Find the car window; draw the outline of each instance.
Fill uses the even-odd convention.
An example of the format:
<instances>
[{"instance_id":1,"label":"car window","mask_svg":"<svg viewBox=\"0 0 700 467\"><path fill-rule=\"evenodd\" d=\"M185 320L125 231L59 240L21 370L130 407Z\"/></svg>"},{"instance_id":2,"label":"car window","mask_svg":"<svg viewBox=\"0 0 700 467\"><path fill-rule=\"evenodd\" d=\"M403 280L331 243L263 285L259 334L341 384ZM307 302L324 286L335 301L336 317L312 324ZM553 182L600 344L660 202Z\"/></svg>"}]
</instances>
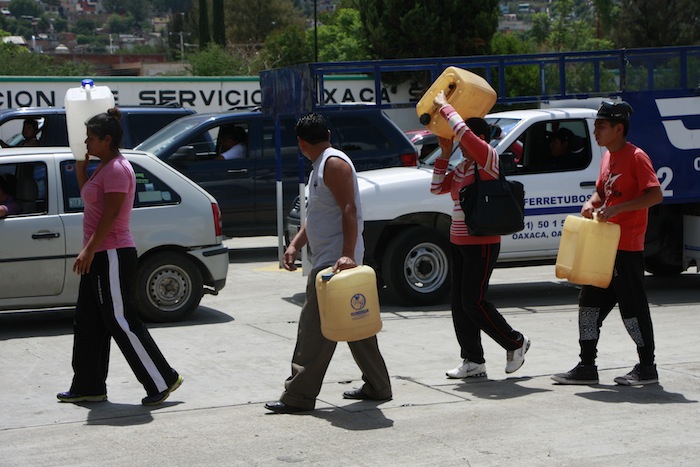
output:
<instances>
[{"instance_id":1,"label":"car window","mask_svg":"<svg viewBox=\"0 0 700 467\"><path fill-rule=\"evenodd\" d=\"M153 154L158 158L163 159L162 153L168 151L172 146L175 140L179 138L182 134L186 134L190 132L192 128L200 124L206 116L198 116L195 118L189 118L177 119L170 124L158 131L140 144L137 149L149 152ZM204 140L200 141L197 138L189 140L193 143L205 142ZM210 135L207 133L198 135L198 138L205 138ZM214 152L214 143L210 139L211 151Z\"/></svg>"},{"instance_id":2,"label":"car window","mask_svg":"<svg viewBox=\"0 0 700 467\"><path fill-rule=\"evenodd\" d=\"M17 205L18 212L13 215L41 214L46 213L48 204L47 195L47 166L42 162L26 162L28 163L6 164L0 164L0 174L5 174L12 178L15 189L13 198Z\"/></svg>"},{"instance_id":3,"label":"car window","mask_svg":"<svg viewBox=\"0 0 700 467\"><path fill-rule=\"evenodd\" d=\"M164 182L137 163L131 162L136 178L136 190L134 202L134 208L177 204L181 202L181 198L177 192ZM65 212L82 212L84 207L83 201L80 195L75 170L75 161L62 161L61 166L61 177L63 185L64 207ZM98 165L100 161L90 161L87 174L91 175Z\"/></svg>"},{"instance_id":4,"label":"car window","mask_svg":"<svg viewBox=\"0 0 700 467\"><path fill-rule=\"evenodd\" d=\"M25 117L20 117L18 118L14 118L3 123L0 127L0 139L12 147L16 146L23 142L24 140L22 133ZM39 129L36 136L38 140L42 141L43 127L45 122L45 118L40 116L32 117L31 118L37 121Z\"/></svg>"},{"instance_id":5,"label":"car window","mask_svg":"<svg viewBox=\"0 0 700 467\"><path fill-rule=\"evenodd\" d=\"M299 154L295 130L296 121L290 118L280 117L281 143L281 156L285 158L291 157L295 157ZM263 155L267 158L272 158L276 157L275 121L266 117L263 124Z\"/></svg>"},{"instance_id":6,"label":"car window","mask_svg":"<svg viewBox=\"0 0 700 467\"><path fill-rule=\"evenodd\" d=\"M332 140L342 150L350 155L354 151L383 150L389 148L391 144L384 135L379 128L366 118L347 115L333 117L331 121L332 128L331 135Z\"/></svg>"},{"instance_id":7,"label":"car window","mask_svg":"<svg viewBox=\"0 0 700 467\"><path fill-rule=\"evenodd\" d=\"M165 114L153 113L136 113L126 115L127 124L133 138L134 147L144 141L159 130L180 117L184 114L169 113Z\"/></svg>"},{"instance_id":8,"label":"car window","mask_svg":"<svg viewBox=\"0 0 700 467\"><path fill-rule=\"evenodd\" d=\"M522 155L517 163L518 171L522 173L542 173L580 170L586 168L591 160L589 137L585 120L555 120L535 123L519 136L517 141L522 149Z\"/></svg>"}]
</instances>

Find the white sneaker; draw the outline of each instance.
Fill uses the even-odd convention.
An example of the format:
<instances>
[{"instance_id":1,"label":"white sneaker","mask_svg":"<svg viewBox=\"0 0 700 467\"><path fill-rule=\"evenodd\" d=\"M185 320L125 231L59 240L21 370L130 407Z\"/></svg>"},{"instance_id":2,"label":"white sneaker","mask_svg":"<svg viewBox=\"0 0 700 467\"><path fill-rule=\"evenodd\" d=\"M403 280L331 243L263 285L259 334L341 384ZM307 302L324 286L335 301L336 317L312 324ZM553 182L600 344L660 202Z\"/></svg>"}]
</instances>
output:
<instances>
[{"instance_id":1,"label":"white sneaker","mask_svg":"<svg viewBox=\"0 0 700 467\"><path fill-rule=\"evenodd\" d=\"M480 363L482 364L472 362L465 358L460 365L453 369L446 372L448 378L456 379L460 379L472 377L486 377L486 370L485 363Z\"/></svg>"},{"instance_id":2,"label":"white sneaker","mask_svg":"<svg viewBox=\"0 0 700 467\"><path fill-rule=\"evenodd\" d=\"M518 349L507 352L507 362L505 372L509 374L514 372L518 370L524 363L525 357L525 353L530 349L531 341L523 334L523 345Z\"/></svg>"}]
</instances>

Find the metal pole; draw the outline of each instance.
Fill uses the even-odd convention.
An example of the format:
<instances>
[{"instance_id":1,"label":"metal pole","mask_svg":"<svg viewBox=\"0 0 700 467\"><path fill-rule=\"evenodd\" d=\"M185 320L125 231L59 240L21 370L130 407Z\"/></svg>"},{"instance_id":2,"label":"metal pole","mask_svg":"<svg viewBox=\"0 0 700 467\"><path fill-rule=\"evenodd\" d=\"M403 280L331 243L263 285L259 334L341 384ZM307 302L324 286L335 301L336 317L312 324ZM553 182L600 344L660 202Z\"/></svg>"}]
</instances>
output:
<instances>
[{"instance_id":1,"label":"metal pole","mask_svg":"<svg viewBox=\"0 0 700 467\"><path fill-rule=\"evenodd\" d=\"M314 61L318 63L318 44L317 23L318 19L317 18L317 0L314 0Z\"/></svg>"},{"instance_id":2,"label":"metal pole","mask_svg":"<svg viewBox=\"0 0 700 467\"><path fill-rule=\"evenodd\" d=\"M184 61L185 57L184 56L184 12L181 12L181 22L180 41L181 61Z\"/></svg>"}]
</instances>

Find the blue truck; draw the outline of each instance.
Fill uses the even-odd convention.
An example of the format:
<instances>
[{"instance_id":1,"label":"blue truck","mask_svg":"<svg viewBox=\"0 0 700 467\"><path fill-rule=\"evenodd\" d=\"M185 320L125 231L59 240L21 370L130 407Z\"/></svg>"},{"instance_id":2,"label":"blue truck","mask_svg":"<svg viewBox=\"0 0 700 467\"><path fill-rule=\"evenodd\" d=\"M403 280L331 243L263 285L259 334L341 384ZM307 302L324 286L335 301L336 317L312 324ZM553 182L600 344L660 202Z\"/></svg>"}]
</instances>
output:
<instances>
[{"instance_id":1,"label":"blue truck","mask_svg":"<svg viewBox=\"0 0 700 467\"><path fill-rule=\"evenodd\" d=\"M504 238L498 264L540 264L555 261L563 221L568 214L578 214L584 201L592 194L603 150L595 142L592 133L596 110L602 100L626 100L634 109L628 139L649 153L662 187L665 202L651 209L645 249L646 271L659 275L674 275L700 262L700 46L561 53L311 64L301 72L314 87L311 108L321 111L334 106L323 102L323 81L327 75L357 73L375 77L376 106L386 109L404 108L415 113L415 103L382 102L382 75L389 72L428 73L430 84L447 66L457 66L485 76L500 96L493 112L486 119L503 127L503 137L493 143L504 161L509 178L523 182L526 192L526 230ZM380 280L401 303L428 304L444 299L449 289L449 254L448 231L451 200L430 195L431 158L427 157L417 169L395 168L360 173L360 188L364 211L366 255L364 262L374 267ZM559 128L569 128L580 141L583 159L565 168L540 163L548 154L548 138ZM288 230L293 232L300 223L298 209L287 217ZM530 82L530 94L514 88L514 79ZM263 79L263 102L267 93ZM518 158L513 148L520 146ZM421 96L417 87L416 100Z\"/></svg>"}]
</instances>

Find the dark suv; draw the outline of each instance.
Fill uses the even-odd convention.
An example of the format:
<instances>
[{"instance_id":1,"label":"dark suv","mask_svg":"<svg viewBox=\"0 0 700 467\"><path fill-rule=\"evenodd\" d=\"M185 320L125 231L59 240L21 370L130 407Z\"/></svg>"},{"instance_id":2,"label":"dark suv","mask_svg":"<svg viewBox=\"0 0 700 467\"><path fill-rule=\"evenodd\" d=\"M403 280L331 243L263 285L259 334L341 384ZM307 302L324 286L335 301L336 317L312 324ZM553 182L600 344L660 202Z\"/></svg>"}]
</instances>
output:
<instances>
[{"instance_id":1,"label":"dark suv","mask_svg":"<svg viewBox=\"0 0 700 467\"><path fill-rule=\"evenodd\" d=\"M233 236L276 235L276 143L274 118L257 110L245 110L188 116L174 122L153 135L136 148L153 153L200 185L216 198L222 211L224 235ZM345 151L352 159L358 171L393 166L415 166L417 158L416 150L401 130L381 111L374 108L353 108L322 111L328 122L333 146ZM305 178L310 170L310 163L299 154L294 129L295 117L280 117L281 168L283 184L283 212L287 214L299 192L299 177ZM219 130L228 127L240 127L248 134L245 158L225 160L217 157L222 153L219 141Z\"/></svg>"},{"instance_id":2,"label":"dark suv","mask_svg":"<svg viewBox=\"0 0 700 467\"><path fill-rule=\"evenodd\" d=\"M24 119L29 118L37 120L39 127L38 137L41 146L68 146L68 141L65 108L61 107L29 107L21 108L0 110L0 138L12 147L22 141L22 127ZM193 110L173 105L165 106L118 106L122 113L122 123L124 130L124 136L121 147L129 149L133 148L164 126L181 117L195 113Z\"/></svg>"}]
</instances>

